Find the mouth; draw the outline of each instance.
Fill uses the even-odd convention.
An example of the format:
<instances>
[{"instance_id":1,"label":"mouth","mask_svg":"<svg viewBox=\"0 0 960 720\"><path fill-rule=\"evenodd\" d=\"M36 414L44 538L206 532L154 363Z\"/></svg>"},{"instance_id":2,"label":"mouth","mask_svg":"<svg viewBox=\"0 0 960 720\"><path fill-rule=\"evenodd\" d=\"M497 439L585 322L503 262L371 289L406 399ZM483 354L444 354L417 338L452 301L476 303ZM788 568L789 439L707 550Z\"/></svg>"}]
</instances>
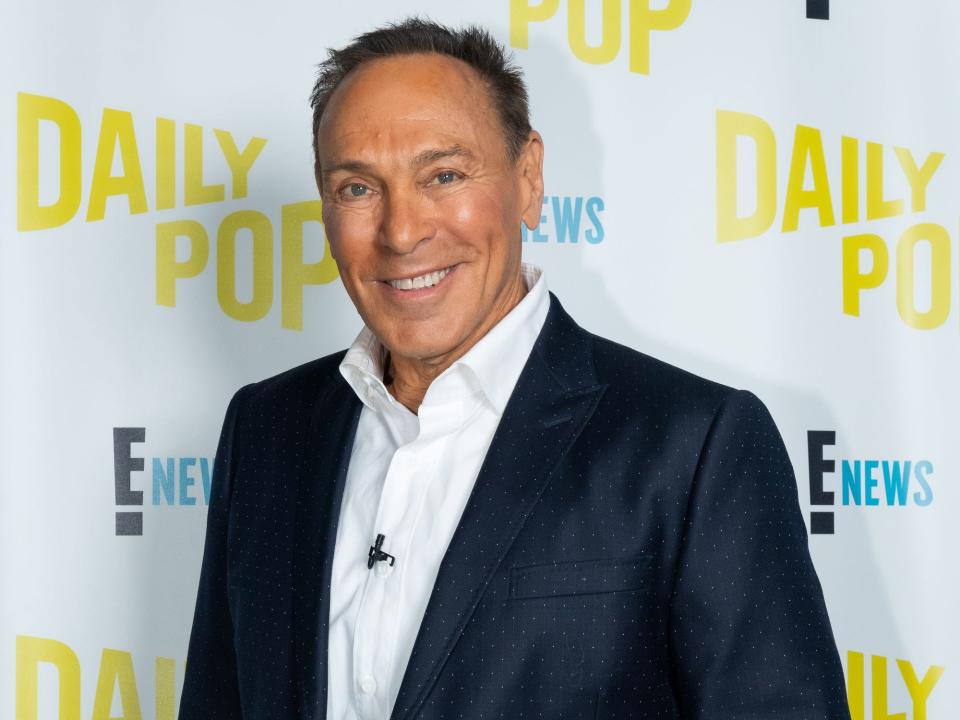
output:
<instances>
[{"instance_id":1,"label":"mouth","mask_svg":"<svg viewBox=\"0 0 960 720\"><path fill-rule=\"evenodd\" d=\"M387 280L381 281L390 287L402 293L412 293L418 290L423 290L432 288L438 285L457 268L457 264L451 266L428 272L417 276Z\"/></svg>"}]
</instances>

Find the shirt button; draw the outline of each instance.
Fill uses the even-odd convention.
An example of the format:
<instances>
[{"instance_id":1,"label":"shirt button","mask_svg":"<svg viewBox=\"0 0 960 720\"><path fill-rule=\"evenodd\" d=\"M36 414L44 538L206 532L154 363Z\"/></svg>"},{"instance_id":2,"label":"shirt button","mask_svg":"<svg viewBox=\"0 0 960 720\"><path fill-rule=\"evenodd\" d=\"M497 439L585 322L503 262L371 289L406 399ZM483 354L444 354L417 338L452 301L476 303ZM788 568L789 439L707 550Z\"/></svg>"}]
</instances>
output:
<instances>
[{"instance_id":1,"label":"shirt button","mask_svg":"<svg viewBox=\"0 0 960 720\"><path fill-rule=\"evenodd\" d=\"M389 576L393 569L393 566L387 561L378 561L375 565L375 570L376 574L380 577L384 577Z\"/></svg>"},{"instance_id":2,"label":"shirt button","mask_svg":"<svg viewBox=\"0 0 960 720\"><path fill-rule=\"evenodd\" d=\"M360 688L363 694L367 695L371 695L375 693L377 688L377 683L375 678L371 675L365 675L360 682Z\"/></svg>"}]
</instances>

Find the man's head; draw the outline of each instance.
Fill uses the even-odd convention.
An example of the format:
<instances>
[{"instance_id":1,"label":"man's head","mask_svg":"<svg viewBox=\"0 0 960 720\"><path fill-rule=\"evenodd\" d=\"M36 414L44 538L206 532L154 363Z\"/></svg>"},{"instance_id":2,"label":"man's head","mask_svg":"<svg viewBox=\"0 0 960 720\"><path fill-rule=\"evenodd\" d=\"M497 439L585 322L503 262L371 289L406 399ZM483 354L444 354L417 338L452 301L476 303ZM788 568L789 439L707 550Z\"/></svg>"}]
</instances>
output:
<instances>
[{"instance_id":1,"label":"man's head","mask_svg":"<svg viewBox=\"0 0 960 720\"><path fill-rule=\"evenodd\" d=\"M474 28L458 31L420 20L410 20L359 36L349 47L334 51L323 65L313 93L315 162L326 231L345 286L360 315L394 355L446 365L449 358L459 357L511 308L524 293L519 274L521 221L533 228L539 222L542 199L542 140L529 124L525 89L519 71L508 64L501 47L485 32ZM409 279L426 274L429 287L406 289Z\"/></svg>"}]
</instances>

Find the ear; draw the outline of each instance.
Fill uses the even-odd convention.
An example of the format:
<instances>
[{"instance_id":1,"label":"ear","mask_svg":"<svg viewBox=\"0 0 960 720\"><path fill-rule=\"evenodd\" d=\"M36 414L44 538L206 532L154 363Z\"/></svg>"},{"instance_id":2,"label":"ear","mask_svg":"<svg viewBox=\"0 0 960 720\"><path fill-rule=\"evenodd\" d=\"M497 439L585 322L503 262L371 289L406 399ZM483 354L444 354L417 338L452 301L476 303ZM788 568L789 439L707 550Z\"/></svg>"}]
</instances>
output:
<instances>
[{"instance_id":1,"label":"ear","mask_svg":"<svg viewBox=\"0 0 960 720\"><path fill-rule=\"evenodd\" d=\"M543 160L544 152L542 136L536 131L532 129L517 159L517 169L520 186L520 196L521 218L528 229L533 230L539 226L541 215L544 189L543 184Z\"/></svg>"}]
</instances>

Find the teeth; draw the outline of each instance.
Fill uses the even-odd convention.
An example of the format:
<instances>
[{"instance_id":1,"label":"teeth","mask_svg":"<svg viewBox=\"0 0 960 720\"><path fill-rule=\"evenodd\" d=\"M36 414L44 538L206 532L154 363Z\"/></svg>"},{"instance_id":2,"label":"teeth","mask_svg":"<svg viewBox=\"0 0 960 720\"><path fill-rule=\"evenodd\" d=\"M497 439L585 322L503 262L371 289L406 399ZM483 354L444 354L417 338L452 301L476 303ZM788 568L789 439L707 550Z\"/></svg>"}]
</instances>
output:
<instances>
[{"instance_id":1,"label":"teeth","mask_svg":"<svg viewBox=\"0 0 960 720\"><path fill-rule=\"evenodd\" d=\"M403 290L418 289L435 285L449 272L451 268L446 268L441 270L429 273L413 278L408 278L388 281L391 286L397 289Z\"/></svg>"}]
</instances>

